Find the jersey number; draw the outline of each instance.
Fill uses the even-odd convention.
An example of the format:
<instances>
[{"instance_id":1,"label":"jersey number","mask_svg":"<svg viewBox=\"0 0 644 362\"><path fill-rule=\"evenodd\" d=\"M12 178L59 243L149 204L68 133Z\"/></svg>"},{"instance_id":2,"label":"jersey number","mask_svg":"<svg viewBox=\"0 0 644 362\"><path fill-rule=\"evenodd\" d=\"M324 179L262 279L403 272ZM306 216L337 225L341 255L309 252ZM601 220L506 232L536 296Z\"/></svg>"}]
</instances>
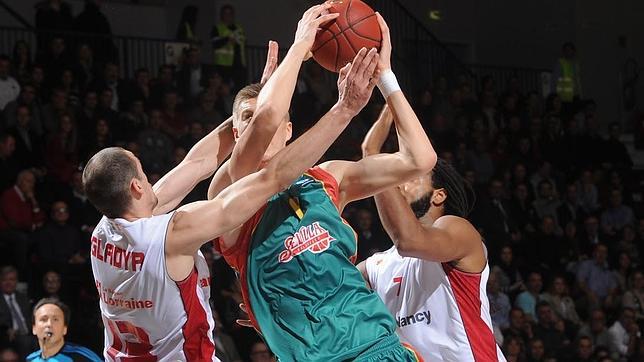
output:
<instances>
[{"instance_id":1,"label":"jersey number","mask_svg":"<svg viewBox=\"0 0 644 362\"><path fill-rule=\"evenodd\" d=\"M403 278L404 277L400 276L398 277L394 277L393 280L394 284L398 283L397 297L398 296L399 296L402 284Z\"/></svg>"},{"instance_id":2,"label":"jersey number","mask_svg":"<svg viewBox=\"0 0 644 362\"><path fill-rule=\"evenodd\" d=\"M119 357L118 360L124 362L134 361L141 362L154 362L158 359L150 353L152 349L149 339L149 335L142 328L135 326L131 323L126 321L115 321L108 320L108 326L113 338L112 346L107 350L107 354L115 360L117 360L117 354L120 352L132 357Z\"/></svg>"}]
</instances>

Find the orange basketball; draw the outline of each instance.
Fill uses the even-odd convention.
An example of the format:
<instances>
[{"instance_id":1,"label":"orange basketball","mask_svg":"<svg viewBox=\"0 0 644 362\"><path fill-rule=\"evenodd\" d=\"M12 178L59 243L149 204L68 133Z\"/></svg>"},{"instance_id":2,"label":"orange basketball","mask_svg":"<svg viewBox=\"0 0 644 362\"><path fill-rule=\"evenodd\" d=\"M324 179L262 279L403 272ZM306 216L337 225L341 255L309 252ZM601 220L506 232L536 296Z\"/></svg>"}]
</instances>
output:
<instances>
[{"instance_id":1,"label":"orange basketball","mask_svg":"<svg viewBox=\"0 0 644 362\"><path fill-rule=\"evenodd\" d=\"M363 47L380 49L382 36L376 15L372 8L360 0L332 0L333 6L329 9L329 13L339 13L338 18L321 26L322 30L318 32L312 49L313 57L321 66L330 71L337 72L348 63L352 61L359 50Z\"/></svg>"}]
</instances>

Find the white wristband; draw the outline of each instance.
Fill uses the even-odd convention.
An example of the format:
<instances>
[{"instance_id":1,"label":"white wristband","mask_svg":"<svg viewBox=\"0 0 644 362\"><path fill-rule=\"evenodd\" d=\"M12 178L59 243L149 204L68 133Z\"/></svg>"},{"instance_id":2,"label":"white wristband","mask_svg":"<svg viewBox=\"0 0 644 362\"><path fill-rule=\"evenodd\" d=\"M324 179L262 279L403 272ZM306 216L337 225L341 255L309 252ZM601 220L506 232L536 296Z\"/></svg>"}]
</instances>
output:
<instances>
[{"instance_id":1,"label":"white wristband","mask_svg":"<svg viewBox=\"0 0 644 362\"><path fill-rule=\"evenodd\" d=\"M377 85L382 94L386 100L391 94L397 91L401 90L396 77L392 70L386 70L380 77L379 81Z\"/></svg>"}]
</instances>

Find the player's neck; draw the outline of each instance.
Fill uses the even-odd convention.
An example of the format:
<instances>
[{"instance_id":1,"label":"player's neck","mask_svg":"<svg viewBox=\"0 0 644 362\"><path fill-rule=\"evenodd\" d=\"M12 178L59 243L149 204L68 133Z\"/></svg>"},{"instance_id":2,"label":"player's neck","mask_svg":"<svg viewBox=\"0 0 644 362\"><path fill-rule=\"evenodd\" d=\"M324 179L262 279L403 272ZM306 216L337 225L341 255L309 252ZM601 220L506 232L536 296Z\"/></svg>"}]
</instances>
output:
<instances>
[{"instance_id":1,"label":"player's neck","mask_svg":"<svg viewBox=\"0 0 644 362\"><path fill-rule=\"evenodd\" d=\"M442 210L438 209L439 208L430 207L429 211L423 216L419 219L419 222L423 225L429 227L439 218L443 215Z\"/></svg>"},{"instance_id":2,"label":"player's neck","mask_svg":"<svg viewBox=\"0 0 644 362\"><path fill-rule=\"evenodd\" d=\"M50 343L45 342L41 344L41 355L43 359L46 359L51 357L55 355L60 352L64 345L64 339L60 339L59 341L53 344L48 344Z\"/></svg>"},{"instance_id":3,"label":"player's neck","mask_svg":"<svg viewBox=\"0 0 644 362\"><path fill-rule=\"evenodd\" d=\"M128 221L135 221L142 218L148 218L153 216L153 210L148 207L144 205L138 205L134 201L131 207L121 218L122 218Z\"/></svg>"}]
</instances>

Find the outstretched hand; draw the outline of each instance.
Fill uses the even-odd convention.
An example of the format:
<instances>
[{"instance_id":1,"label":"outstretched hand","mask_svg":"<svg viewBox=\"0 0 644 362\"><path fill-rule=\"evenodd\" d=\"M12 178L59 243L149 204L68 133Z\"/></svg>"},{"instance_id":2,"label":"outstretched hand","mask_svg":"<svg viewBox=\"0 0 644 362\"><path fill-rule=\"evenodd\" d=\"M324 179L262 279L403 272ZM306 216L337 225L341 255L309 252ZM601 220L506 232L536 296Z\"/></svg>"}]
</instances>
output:
<instances>
[{"instance_id":1,"label":"outstretched hand","mask_svg":"<svg viewBox=\"0 0 644 362\"><path fill-rule=\"evenodd\" d=\"M310 57L311 49L314 43L319 27L323 24L337 18L340 14L336 13L328 14L328 9L332 7L333 3L326 2L326 3L313 6L304 13L298 24L293 45L301 45L306 50L306 58Z\"/></svg>"},{"instance_id":2,"label":"outstretched hand","mask_svg":"<svg viewBox=\"0 0 644 362\"><path fill-rule=\"evenodd\" d=\"M387 70L391 69L391 63L392 45L391 41L389 28L384 19L380 14L381 13L376 12L377 19L381 30L382 38L380 53L379 52L380 58L378 68L381 73L385 72Z\"/></svg>"},{"instance_id":3,"label":"outstretched hand","mask_svg":"<svg viewBox=\"0 0 644 362\"><path fill-rule=\"evenodd\" d=\"M267 60L264 68L260 83L265 84L273 73L277 67L279 54L278 53L279 49L279 45L276 41L270 40L268 46Z\"/></svg>"},{"instance_id":4,"label":"outstretched hand","mask_svg":"<svg viewBox=\"0 0 644 362\"><path fill-rule=\"evenodd\" d=\"M373 89L377 83L379 70L377 68L379 57L375 47L368 51L363 47L356 55L353 61L341 69L339 73L338 84L339 97L338 102L354 115L358 114L370 99Z\"/></svg>"}]
</instances>

